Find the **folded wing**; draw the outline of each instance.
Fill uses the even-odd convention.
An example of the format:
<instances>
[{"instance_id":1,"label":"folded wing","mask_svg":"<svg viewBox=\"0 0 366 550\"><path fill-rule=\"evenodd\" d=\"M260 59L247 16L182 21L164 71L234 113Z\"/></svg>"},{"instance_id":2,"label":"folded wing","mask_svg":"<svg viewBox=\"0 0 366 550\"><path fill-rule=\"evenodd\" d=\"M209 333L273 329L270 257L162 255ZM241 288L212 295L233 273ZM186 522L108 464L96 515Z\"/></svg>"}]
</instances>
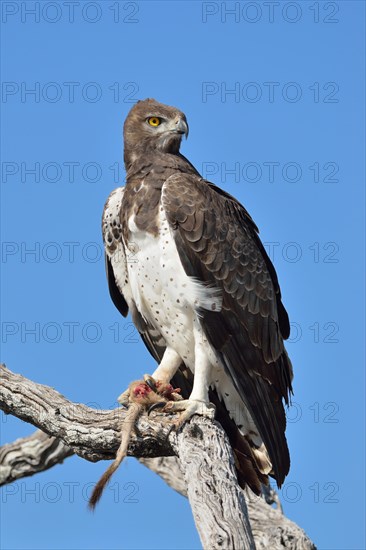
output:
<instances>
[{"instance_id":1,"label":"folded wing","mask_svg":"<svg viewBox=\"0 0 366 550\"><path fill-rule=\"evenodd\" d=\"M201 324L223 367L231 378L241 398L249 410L270 456L276 480L280 486L289 470L290 460L285 434L286 421L283 400L288 403L291 390L292 367L282 341L289 336L289 323L287 313L281 302L281 295L275 270L259 238L256 226L242 205L234 198L198 176L180 173L172 176L165 183L162 190L162 203L176 243L178 252L186 273L198 279L208 286L218 288L222 294L223 302L221 311L200 310Z\"/></svg>"}]
</instances>

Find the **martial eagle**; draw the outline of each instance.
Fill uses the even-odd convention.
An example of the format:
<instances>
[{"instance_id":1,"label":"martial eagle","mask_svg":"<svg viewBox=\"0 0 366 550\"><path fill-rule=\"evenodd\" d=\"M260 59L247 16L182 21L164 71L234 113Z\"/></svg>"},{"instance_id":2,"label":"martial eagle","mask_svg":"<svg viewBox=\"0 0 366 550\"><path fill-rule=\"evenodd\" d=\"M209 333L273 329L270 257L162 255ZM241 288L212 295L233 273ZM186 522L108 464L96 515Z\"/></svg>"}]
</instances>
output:
<instances>
[{"instance_id":1,"label":"martial eagle","mask_svg":"<svg viewBox=\"0 0 366 550\"><path fill-rule=\"evenodd\" d=\"M176 108L159 103L153 99L147 99L134 105L127 117L124 126L124 159L126 171L126 185L113 191L106 202L102 221L109 289L114 304L124 317L129 312L146 346L159 364L151 377L157 386L163 384L181 388L183 399L165 401L164 411L181 411L179 425L194 414L212 415L212 409L228 434L234 451L239 483L247 484L257 493L270 474L281 485L289 470L290 460L285 434L286 421L283 401L288 404L291 391L292 367L283 342L289 335L289 319L281 300L281 294L275 270L258 236L258 229L247 211L234 197L203 178L195 168L179 151L183 135L189 135L186 116ZM143 383L137 387L136 398L143 389ZM149 392L154 384L146 378ZM125 391L122 401L129 395Z\"/></svg>"}]
</instances>

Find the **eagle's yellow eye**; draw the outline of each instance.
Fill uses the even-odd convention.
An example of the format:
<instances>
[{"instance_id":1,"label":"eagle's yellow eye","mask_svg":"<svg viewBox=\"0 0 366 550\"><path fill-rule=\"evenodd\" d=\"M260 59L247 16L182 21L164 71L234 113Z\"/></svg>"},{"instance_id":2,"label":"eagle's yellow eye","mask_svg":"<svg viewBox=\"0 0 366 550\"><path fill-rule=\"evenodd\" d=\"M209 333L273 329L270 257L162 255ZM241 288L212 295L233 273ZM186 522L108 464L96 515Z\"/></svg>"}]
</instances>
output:
<instances>
[{"instance_id":1,"label":"eagle's yellow eye","mask_svg":"<svg viewBox=\"0 0 366 550\"><path fill-rule=\"evenodd\" d=\"M156 127L160 125L161 121L161 119L157 117L151 117L147 119L150 126Z\"/></svg>"}]
</instances>

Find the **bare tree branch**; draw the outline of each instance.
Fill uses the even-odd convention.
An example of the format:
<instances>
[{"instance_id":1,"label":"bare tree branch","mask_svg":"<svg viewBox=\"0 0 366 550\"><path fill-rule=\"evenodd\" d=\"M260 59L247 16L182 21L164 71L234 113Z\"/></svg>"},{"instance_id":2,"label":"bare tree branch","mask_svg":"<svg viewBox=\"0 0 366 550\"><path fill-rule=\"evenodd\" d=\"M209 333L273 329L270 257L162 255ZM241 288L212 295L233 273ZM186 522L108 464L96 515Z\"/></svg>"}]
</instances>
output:
<instances>
[{"instance_id":1,"label":"bare tree branch","mask_svg":"<svg viewBox=\"0 0 366 550\"><path fill-rule=\"evenodd\" d=\"M38 430L29 437L17 440L0 448L0 486L24 477L33 475L49 468L58 463L62 463L65 458L74 454L72 450L60 441ZM302 529L285 517L280 509L271 509L265 500L254 495L249 490L244 493L247 502L249 517L257 550L265 550L269 548L276 550L290 549L295 550L314 550L315 548ZM187 498L187 489L177 457L139 458L140 462L158 475L174 490ZM276 502L278 498L272 497L270 501Z\"/></svg>"},{"instance_id":2,"label":"bare tree branch","mask_svg":"<svg viewBox=\"0 0 366 550\"><path fill-rule=\"evenodd\" d=\"M0 409L34 425L49 435L60 439L78 455L92 462L113 458L120 443L120 433L121 425L125 422L129 422L129 411L125 409L101 410L92 409L82 404L72 403L53 388L36 383L18 374L14 374L3 365L0 365ZM142 415L137 422L137 427L131 439L128 454L136 457L171 456L175 454L171 444L172 438L168 438L172 425L172 420L165 416L156 415L149 417Z\"/></svg>"},{"instance_id":3,"label":"bare tree branch","mask_svg":"<svg viewBox=\"0 0 366 550\"><path fill-rule=\"evenodd\" d=\"M202 417L196 417L177 435L173 432L169 434L173 419L159 416L152 418L143 415L138 422L130 443L128 454L139 457L141 462L159 475L173 488L185 496L189 495L193 512L204 548L254 548L245 501L249 510L249 516L257 550L268 548L274 549L313 550L315 547L300 528L283 516L280 509L272 509L264 499L257 497L250 492L241 492L237 484L230 445L221 427ZM6 445L0 449L0 483L4 484L49 468L75 453L88 460L94 461L113 458L120 442L119 435L122 422L128 422L128 412L121 409L110 411L97 411L80 404L72 403L51 388L37 384L0 366L0 408L41 428L31 436ZM230 512L223 518L223 510Z\"/></svg>"},{"instance_id":4,"label":"bare tree branch","mask_svg":"<svg viewBox=\"0 0 366 550\"><path fill-rule=\"evenodd\" d=\"M40 430L38 430L28 437L19 439L11 443L0 447L0 486L10 483L18 479L32 475L48 469L57 464L62 463L64 459L75 453L61 441L53 437L49 436Z\"/></svg>"},{"instance_id":5,"label":"bare tree branch","mask_svg":"<svg viewBox=\"0 0 366 550\"><path fill-rule=\"evenodd\" d=\"M315 546L302 529L283 515L282 508L279 502L277 493L272 489L266 498L257 497L249 490L245 490L244 494L246 501L251 525L256 547L256 550L282 550L286 549L293 550L316 550ZM140 458L140 462L159 475L171 487L184 496L187 496L187 489L181 471L178 457L167 457L165 458ZM271 508L270 503L275 503L278 508Z\"/></svg>"},{"instance_id":6,"label":"bare tree branch","mask_svg":"<svg viewBox=\"0 0 366 550\"><path fill-rule=\"evenodd\" d=\"M171 422L163 415L164 422L141 415L138 420L129 445L128 454L139 457L166 456L175 455L184 457L180 462L185 480L194 518L204 547L239 548L251 550L255 548L248 517L245 500L237 485L232 452L227 436L219 424L199 416L193 417L178 434L171 430ZM4 411L33 424L48 434L61 440L77 454L88 460L94 461L106 458L112 458L120 444L119 436L123 423L129 422L129 412L118 409L111 411L97 411L80 404L73 404L52 388L35 383L1 366L0 406ZM205 481L212 478L212 486ZM222 507L223 500L227 504L227 508ZM205 514L201 515L204 507Z\"/></svg>"},{"instance_id":7,"label":"bare tree branch","mask_svg":"<svg viewBox=\"0 0 366 550\"><path fill-rule=\"evenodd\" d=\"M246 549L255 550L254 541L249 521L248 512L243 493L237 481L232 450L227 436L221 427L217 430L217 424L204 417L193 417L191 420L200 419L199 424L195 421L185 425L177 437L178 443L177 454L186 484L188 496L203 547L209 549Z\"/></svg>"}]
</instances>

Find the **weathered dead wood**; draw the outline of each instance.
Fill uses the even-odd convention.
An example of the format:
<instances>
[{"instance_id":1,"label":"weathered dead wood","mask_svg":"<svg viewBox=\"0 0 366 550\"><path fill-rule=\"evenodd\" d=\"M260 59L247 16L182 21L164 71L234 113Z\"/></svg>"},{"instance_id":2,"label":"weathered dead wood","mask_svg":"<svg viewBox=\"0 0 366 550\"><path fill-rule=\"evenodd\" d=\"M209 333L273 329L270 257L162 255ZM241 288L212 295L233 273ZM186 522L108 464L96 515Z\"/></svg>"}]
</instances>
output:
<instances>
[{"instance_id":1,"label":"weathered dead wood","mask_svg":"<svg viewBox=\"0 0 366 550\"><path fill-rule=\"evenodd\" d=\"M54 465L63 462L65 458L74 454L72 450L62 442L38 430L30 436L17 440L0 448L0 486L22 478L33 475L50 468ZM295 550L314 550L315 548L302 529L285 517L280 508L275 509L270 507L265 500L245 491L244 494L247 504L251 526L257 550L266 550L270 548L274 550L290 549ZM140 458L140 462L158 475L174 490L187 498L187 488L177 456L170 457ZM276 502L279 498L275 496L270 501Z\"/></svg>"},{"instance_id":2,"label":"weathered dead wood","mask_svg":"<svg viewBox=\"0 0 366 550\"><path fill-rule=\"evenodd\" d=\"M171 421L167 420L166 415L160 417L160 421L141 415L131 438L128 454L147 457L176 455L181 458L181 465L193 513L204 548L240 548L251 550L255 548L248 518L245 500L237 486L232 451L225 433L218 424L196 415L178 434L171 429ZM59 438L76 453L86 459L93 461L113 457L120 443L118 436L123 422L129 422L129 412L118 409L111 411L97 411L80 404L73 404L52 388L35 383L19 375L11 373L5 366L0 366L0 406L4 411L33 424L51 436ZM230 504L223 515L222 501ZM214 481L211 489L206 481L211 476ZM222 483L226 495L221 494L220 488ZM206 511L204 518L201 512L203 505ZM208 429L210 434L209 441L205 439ZM219 464L217 454L224 460ZM205 453L205 460L201 459L201 453ZM219 485L215 491L214 483ZM203 529L201 524L204 520L205 524Z\"/></svg>"},{"instance_id":3,"label":"weathered dead wood","mask_svg":"<svg viewBox=\"0 0 366 550\"><path fill-rule=\"evenodd\" d=\"M286 549L297 550L316 550L315 546L302 529L283 515L282 508L279 502L277 493L273 490L267 491L266 498L257 497L249 489L243 492L246 501L249 514L249 518L256 546L256 550L282 550ZM140 462L159 475L171 487L184 496L187 496L187 489L180 468L179 458L175 457L168 457L164 458L146 458L140 459ZM276 508L271 507L272 502L276 504Z\"/></svg>"},{"instance_id":4,"label":"weathered dead wood","mask_svg":"<svg viewBox=\"0 0 366 550\"><path fill-rule=\"evenodd\" d=\"M40 430L38 430L31 435L25 438L18 439L10 444L3 445L0 449L0 486L7 484L22 478L27 477L48 469L57 464L62 463L64 459L74 454L74 452L60 440L49 436Z\"/></svg>"},{"instance_id":5,"label":"weathered dead wood","mask_svg":"<svg viewBox=\"0 0 366 550\"><path fill-rule=\"evenodd\" d=\"M273 508L262 498L257 496L249 490L245 491L250 521L257 550L281 550L285 549L298 550L316 550L316 547L301 528L284 516L280 508Z\"/></svg>"},{"instance_id":6,"label":"weathered dead wood","mask_svg":"<svg viewBox=\"0 0 366 550\"><path fill-rule=\"evenodd\" d=\"M282 515L281 511L271 508L263 499L251 494L243 494L237 486L231 450L226 437L221 428L207 419L197 416L178 434L170 433L171 419L164 417L147 418L143 415L140 419L130 444L128 454L139 457L141 462L159 475L173 488L185 496L189 495L193 513L205 548L253 548L245 502L248 506L250 520L257 549L271 548L278 549L310 550L315 548L302 530ZM0 482L4 484L49 468L75 453L90 461L113 458L118 447L121 422L128 421L128 412L121 409L110 411L97 411L80 404L71 403L52 388L35 383L0 366L0 408L39 427L48 434L38 431L33 435L0 448ZM228 511L223 518L222 510ZM206 513L202 516L203 508Z\"/></svg>"},{"instance_id":7,"label":"weathered dead wood","mask_svg":"<svg viewBox=\"0 0 366 550\"><path fill-rule=\"evenodd\" d=\"M177 454L179 458L182 472L186 483L188 496L202 544L205 549L246 549L255 550L254 542L243 492L237 482L235 470L233 453L227 437L222 428L217 429L217 424L205 417L199 417L201 422L187 423L177 437Z\"/></svg>"}]
</instances>

